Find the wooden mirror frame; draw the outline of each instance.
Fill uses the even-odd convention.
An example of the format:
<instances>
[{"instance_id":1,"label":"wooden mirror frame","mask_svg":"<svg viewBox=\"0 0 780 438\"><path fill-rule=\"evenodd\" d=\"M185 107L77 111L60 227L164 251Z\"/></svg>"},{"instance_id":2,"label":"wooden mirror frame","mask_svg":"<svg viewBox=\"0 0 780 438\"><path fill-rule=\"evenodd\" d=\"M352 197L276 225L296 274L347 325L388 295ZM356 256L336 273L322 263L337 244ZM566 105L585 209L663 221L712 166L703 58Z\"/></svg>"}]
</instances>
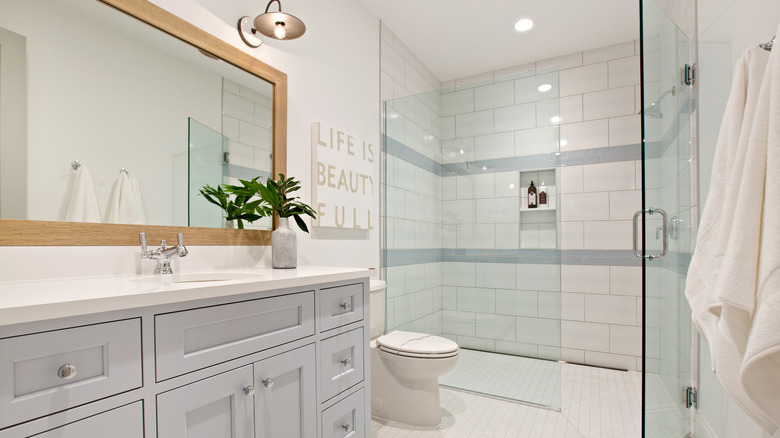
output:
<instances>
[{"instance_id":1,"label":"wooden mirror frame","mask_svg":"<svg viewBox=\"0 0 780 438\"><path fill-rule=\"evenodd\" d=\"M139 232L146 232L150 244L155 245L163 239L175 243L177 233L184 233L186 245L216 245L231 246L254 245L270 245L270 231L146 225L131 225L0 219L0 246L139 246ZM227 62L273 84L273 176L286 172L287 75L146 0L96 0L127 14L193 46L214 55Z\"/></svg>"}]
</instances>

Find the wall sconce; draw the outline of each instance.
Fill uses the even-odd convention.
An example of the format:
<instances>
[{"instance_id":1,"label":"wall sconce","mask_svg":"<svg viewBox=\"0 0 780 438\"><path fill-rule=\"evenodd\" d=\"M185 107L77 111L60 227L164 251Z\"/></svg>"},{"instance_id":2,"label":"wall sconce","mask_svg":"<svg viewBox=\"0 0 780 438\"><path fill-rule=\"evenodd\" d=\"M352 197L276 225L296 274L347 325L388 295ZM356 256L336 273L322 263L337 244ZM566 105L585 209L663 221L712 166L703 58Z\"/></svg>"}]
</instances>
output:
<instances>
[{"instance_id":1,"label":"wall sconce","mask_svg":"<svg viewBox=\"0 0 780 438\"><path fill-rule=\"evenodd\" d=\"M238 24L238 29L242 40L249 46L255 48L260 46L262 41L257 36L258 32L268 37L280 40L286 40L295 39L303 35L306 29L305 24L295 16L282 12L280 0L270 0L264 13L259 15L253 20L248 16L240 17ZM275 1L280 9L276 12L269 12L269 9Z\"/></svg>"}]
</instances>

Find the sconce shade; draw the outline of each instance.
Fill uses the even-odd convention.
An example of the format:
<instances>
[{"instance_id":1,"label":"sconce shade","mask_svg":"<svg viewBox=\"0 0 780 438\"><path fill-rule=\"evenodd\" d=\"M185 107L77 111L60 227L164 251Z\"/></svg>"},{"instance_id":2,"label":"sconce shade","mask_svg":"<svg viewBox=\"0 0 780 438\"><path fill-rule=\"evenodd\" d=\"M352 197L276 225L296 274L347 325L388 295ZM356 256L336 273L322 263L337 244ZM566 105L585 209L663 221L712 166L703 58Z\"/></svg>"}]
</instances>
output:
<instances>
[{"instance_id":1,"label":"sconce shade","mask_svg":"<svg viewBox=\"0 0 780 438\"><path fill-rule=\"evenodd\" d=\"M265 12L254 19L254 25L255 29L264 35L274 39L285 40L295 39L303 35L306 29L305 24L295 16L282 12L281 8L281 4L279 0L271 0L268 4ZM269 12L270 5L275 2L279 5L279 10L276 12Z\"/></svg>"}]
</instances>

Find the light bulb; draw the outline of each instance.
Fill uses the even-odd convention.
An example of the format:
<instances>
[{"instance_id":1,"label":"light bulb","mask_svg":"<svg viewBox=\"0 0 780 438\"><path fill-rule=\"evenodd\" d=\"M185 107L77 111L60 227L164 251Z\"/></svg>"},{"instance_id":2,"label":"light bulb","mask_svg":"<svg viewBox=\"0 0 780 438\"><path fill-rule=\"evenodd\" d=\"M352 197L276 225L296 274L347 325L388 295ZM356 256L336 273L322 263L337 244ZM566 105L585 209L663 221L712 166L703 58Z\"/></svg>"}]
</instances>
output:
<instances>
[{"instance_id":1,"label":"light bulb","mask_svg":"<svg viewBox=\"0 0 780 438\"><path fill-rule=\"evenodd\" d=\"M276 22L275 25L274 32L274 36L278 39L285 39L286 35L285 23L283 22Z\"/></svg>"}]
</instances>

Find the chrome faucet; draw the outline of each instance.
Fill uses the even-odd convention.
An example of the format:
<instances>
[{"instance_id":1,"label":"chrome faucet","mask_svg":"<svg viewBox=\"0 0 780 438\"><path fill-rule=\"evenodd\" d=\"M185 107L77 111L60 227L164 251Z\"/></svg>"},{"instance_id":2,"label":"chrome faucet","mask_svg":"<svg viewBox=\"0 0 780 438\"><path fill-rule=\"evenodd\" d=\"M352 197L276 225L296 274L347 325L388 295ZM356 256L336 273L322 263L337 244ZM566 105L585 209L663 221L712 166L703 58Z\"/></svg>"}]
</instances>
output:
<instances>
[{"instance_id":1,"label":"chrome faucet","mask_svg":"<svg viewBox=\"0 0 780 438\"><path fill-rule=\"evenodd\" d=\"M145 232L140 232L141 252L141 258L152 259L157 260L158 264L156 271L157 274L173 274L173 270L171 267L170 262L173 257L183 257L187 255L188 251L184 245L182 233L178 233L178 244L174 247L168 247L166 240L162 240L160 248L153 250L147 250L147 241Z\"/></svg>"}]
</instances>

